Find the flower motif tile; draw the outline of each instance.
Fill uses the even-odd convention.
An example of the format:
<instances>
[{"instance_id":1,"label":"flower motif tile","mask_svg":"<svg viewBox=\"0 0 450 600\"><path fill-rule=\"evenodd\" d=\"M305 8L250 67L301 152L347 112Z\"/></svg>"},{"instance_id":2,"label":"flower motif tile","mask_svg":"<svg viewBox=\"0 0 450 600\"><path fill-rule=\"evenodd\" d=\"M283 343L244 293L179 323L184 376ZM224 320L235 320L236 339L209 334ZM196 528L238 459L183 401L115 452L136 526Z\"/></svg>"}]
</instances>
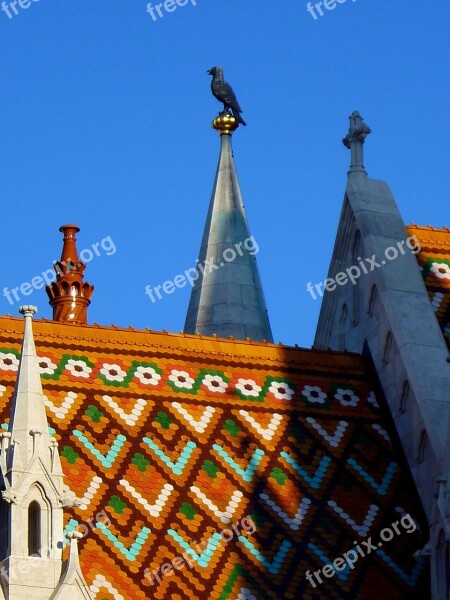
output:
<instances>
[{"instance_id":1,"label":"flower motif tile","mask_svg":"<svg viewBox=\"0 0 450 600\"><path fill-rule=\"evenodd\" d=\"M294 395L295 391L288 383L281 381L271 381L269 386L268 391L275 396L276 399L281 400L291 400Z\"/></svg>"},{"instance_id":2,"label":"flower motif tile","mask_svg":"<svg viewBox=\"0 0 450 600\"><path fill-rule=\"evenodd\" d=\"M148 386L157 386L161 379L161 375L154 367L146 366L148 367L142 366L138 366L135 371L135 377L139 380L141 384Z\"/></svg>"},{"instance_id":3,"label":"flower motif tile","mask_svg":"<svg viewBox=\"0 0 450 600\"><path fill-rule=\"evenodd\" d=\"M255 382L255 381L251 379L239 378L235 386L235 388L239 395L245 398L258 398L262 391L262 387Z\"/></svg>"},{"instance_id":4,"label":"flower motif tile","mask_svg":"<svg viewBox=\"0 0 450 600\"><path fill-rule=\"evenodd\" d=\"M305 399L309 402L313 404L324 404L327 398L327 394L318 386L314 386L306 385L303 389L302 394Z\"/></svg>"},{"instance_id":5,"label":"flower motif tile","mask_svg":"<svg viewBox=\"0 0 450 600\"><path fill-rule=\"evenodd\" d=\"M113 363L104 363L100 369L100 373L107 381L114 382L123 382L127 374L125 370L122 369L120 365Z\"/></svg>"},{"instance_id":6,"label":"flower motif tile","mask_svg":"<svg viewBox=\"0 0 450 600\"><path fill-rule=\"evenodd\" d=\"M6 350L0 350L0 369L6 371L10 371L17 372L19 364L19 360L17 354Z\"/></svg>"},{"instance_id":7,"label":"flower motif tile","mask_svg":"<svg viewBox=\"0 0 450 600\"><path fill-rule=\"evenodd\" d=\"M66 364L66 368L70 373L74 377L85 379L89 378L92 372L92 369L87 362L80 359L76 360L77 359L69 359Z\"/></svg>"},{"instance_id":8,"label":"flower motif tile","mask_svg":"<svg viewBox=\"0 0 450 600\"><path fill-rule=\"evenodd\" d=\"M40 356L39 359L39 371L41 375L52 375L56 372L57 366L57 364L53 362L51 358L46 356Z\"/></svg>"},{"instance_id":9,"label":"flower motif tile","mask_svg":"<svg viewBox=\"0 0 450 600\"><path fill-rule=\"evenodd\" d=\"M66 512L66 532L77 528L86 534L80 542L80 562L96 600L134 600L188 598L276 600L280 598L314 600L304 575L351 548L359 531L371 535L398 518L395 508L401 506L412 513L416 510L408 480L400 470L386 422L364 365L355 358L356 378L344 372L302 374L296 362L268 368L267 361L247 365L245 358L227 361L206 352L194 358L187 350L184 361L165 351L140 345L120 345L112 352L88 349L64 353L53 339L38 353L49 424L58 442L67 485L80 498L80 504ZM370 600L374 581L383 579L382 594L402 600L421 599L427 568L413 561L399 536L386 551L390 563L376 556L359 575L352 572L347 580L336 578L326 583L322 593L337 600L350 597L357 585L361 597ZM6 429L22 340L0 342L0 416ZM185 554L193 565L165 576L160 572L164 565ZM419 534L410 534L407 546L424 547ZM403 573L416 573L414 583L405 583ZM256 527L243 529L249 517ZM155 570L158 575L151 584L148 576Z\"/></svg>"},{"instance_id":10,"label":"flower motif tile","mask_svg":"<svg viewBox=\"0 0 450 600\"><path fill-rule=\"evenodd\" d=\"M186 371L175 369L173 369L168 376L169 384L172 384L173 387L182 390L192 390L195 383L195 379Z\"/></svg>"},{"instance_id":11,"label":"flower motif tile","mask_svg":"<svg viewBox=\"0 0 450 600\"><path fill-rule=\"evenodd\" d=\"M334 398L339 401L341 405L346 406L356 406L359 401L359 397L354 394L353 390L349 389L343 389L339 388L335 394Z\"/></svg>"},{"instance_id":12,"label":"flower motif tile","mask_svg":"<svg viewBox=\"0 0 450 600\"><path fill-rule=\"evenodd\" d=\"M225 393L228 387L228 383L223 377L219 375L215 375L207 373L202 380L202 384L205 385L210 392L218 393L222 394Z\"/></svg>"},{"instance_id":13,"label":"flower motif tile","mask_svg":"<svg viewBox=\"0 0 450 600\"><path fill-rule=\"evenodd\" d=\"M444 280L450 282L450 265L445 262L432 262L430 270L438 279Z\"/></svg>"}]
</instances>

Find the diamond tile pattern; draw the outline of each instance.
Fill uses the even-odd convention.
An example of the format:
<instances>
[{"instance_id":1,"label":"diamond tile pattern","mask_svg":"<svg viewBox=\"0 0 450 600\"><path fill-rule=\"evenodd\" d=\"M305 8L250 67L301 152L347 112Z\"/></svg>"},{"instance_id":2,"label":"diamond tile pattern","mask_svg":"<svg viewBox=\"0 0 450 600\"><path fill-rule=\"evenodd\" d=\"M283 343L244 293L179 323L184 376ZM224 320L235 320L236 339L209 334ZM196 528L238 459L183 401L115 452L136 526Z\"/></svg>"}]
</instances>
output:
<instances>
[{"instance_id":1,"label":"diamond tile pattern","mask_svg":"<svg viewBox=\"0 0 450 600\"><path fill-rule=\"evenodd\" d=\"M85 534L79 545L82 570L97 600L178 599L365 599L427 599L428 564L412 555L427 542L418 529L410 534L403 530L356 564L355 569L346 568L314 588L304 577L368 539L380 540L380 532L408 512L420 523L422 517L414 489L400 454L390 442L390 421L386 419L362 358L352 355L198 337L93 327L70 326L36 320L34 328L50 425L58 439L66 481L82 502L80 506L67 512L66 532L77 528ZM23 323L18 319L0 317L0 422L7 425L16 375Z\"/></svg>"}]
</instances>

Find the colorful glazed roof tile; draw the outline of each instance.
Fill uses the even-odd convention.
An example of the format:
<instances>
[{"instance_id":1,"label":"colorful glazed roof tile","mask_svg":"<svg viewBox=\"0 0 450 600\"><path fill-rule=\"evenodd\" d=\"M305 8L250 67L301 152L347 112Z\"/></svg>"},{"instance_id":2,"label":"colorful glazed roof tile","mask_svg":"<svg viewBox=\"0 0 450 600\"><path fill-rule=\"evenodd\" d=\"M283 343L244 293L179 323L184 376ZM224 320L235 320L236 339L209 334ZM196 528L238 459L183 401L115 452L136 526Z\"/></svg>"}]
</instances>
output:
<instances>
[{"instance_id":1,"label":"colorful glazed roof tile","mask_svg":"<svg viewBox=\"0 0 450 600\"><path fill-rule=\"evenodd\" d=\"M428 293L443 335L450 350L450 230L446 228L437 228L411 225L406 228L410 236L415 235L420 243L421 251L416 255Z\"/></svg>"},{"instance_id":2,"label":"colorful glazed roof tile","mask_svg":"<svg viewBox=\"0 0 450 600\"><path fill-rule=\"evenodd\" d=\"M390 599L427 600L428 568L425 557L412 555L426 543L426 533L414 488L397 447L391 443L390 425L364 359L356 355L228 340L36 321L34 328L50 425L58 440L67 483L82 502L67 514L66 532L77 528L85 535L79 544L82 569L96 600L179 599L303 599ZM7 424L16 376L23 324L22 319L0 317L0 423ZM359 560L313 585L304 577L349 552ZM406 529L406 512L416 520Z\"/></svg>"}]
</instances>

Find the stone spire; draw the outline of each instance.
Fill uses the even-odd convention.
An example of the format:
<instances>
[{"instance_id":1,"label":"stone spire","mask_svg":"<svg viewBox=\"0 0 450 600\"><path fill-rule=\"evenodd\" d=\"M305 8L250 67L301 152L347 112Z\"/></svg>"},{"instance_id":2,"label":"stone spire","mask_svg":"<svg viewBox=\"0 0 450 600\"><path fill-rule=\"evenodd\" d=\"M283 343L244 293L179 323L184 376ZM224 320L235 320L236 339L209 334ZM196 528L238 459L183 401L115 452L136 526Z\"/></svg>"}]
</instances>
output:
<instances>
[{"instance_id":1,"label":"stone spire","mask_svg":"<svg viewBox=\"0 0 450 600\"><path fill-rule=\"evenodd\" d=\"M256 255L259 250L257 242L250 234L232 153L231 136L239 125L234 117L227 112L222 112L211 124L220 134L220 154L216 176L199 255L197 269L198 276L193 286L185 324L185 332L193 334L198 332L204 335L216 335L222 337L232 336L238 339L245 339L273 341L265 300L256 260Z\"/></svg>"},{"instance_id":2,"label":"stone spire","mask_svg":"<svg viewBox=\"0 0 450 600\"><path fill-rule=\"evenodd\" d=\"M356 173L366 173L364 166L363 151L364 142L367 135L371 133L371 129L365 124L359 112L357 111L353 111L349 118L350 122L349 132L342 141L347 148L351 150L351 164L348 172L349 174Z\"/></svg>"},{"instance_id":3,"label":"stone spire","mask_svg":"<svg viewBox=\"0 0 450 600\"><path fill-rule=\"evenodd\" d=\"M48 425L45 407L45 401L42 388L32 329L32 317L38 310L33 306L21 306L20 311L25 317L24 335L20 362L8 432L14 445L14 451L9 453L7 462L8 470L16 475L29 466L32 459L39 450L51 448L53 443L48 431ZM49 472L57 473L58 477L62 477L62 470L57 451L50 453L45 451L40 457L41 462Z\"/></svg>"},{"instance_id":4,"label":"stone spire","mask_svg":"<svg viewBox=\"0 0 450 600\"><path fill-rule=\"evenodd\" d=\"M32 331L32 317L38 310L32 306L22 306L20 312L25 316L25 329L18 375L8 431L0 433L0 600L91 600L92 596L80 570L78 560L77 540L73 537L68 561L63 564L62 555L64 520L63 508L76 505L76 498L64 484L57 442L50 434L45 409L45 402L39 374L39 367Z\"/></svg>"},{"instance_id":5,"label":"stone spire","mask_svg":"<svg viewBox=\"0 0 450 600\"><path fill-rule=\"evenodd\" d=\"M77 323L87 323L87 309L95 287L83 280L86 266L79 258L76 243L76 234L80 229L75 225L63 225L59 229L64 235L61 259L55 263L56 281L45 287L53 310L53 320Z\"/></svg>"}]
</instances>

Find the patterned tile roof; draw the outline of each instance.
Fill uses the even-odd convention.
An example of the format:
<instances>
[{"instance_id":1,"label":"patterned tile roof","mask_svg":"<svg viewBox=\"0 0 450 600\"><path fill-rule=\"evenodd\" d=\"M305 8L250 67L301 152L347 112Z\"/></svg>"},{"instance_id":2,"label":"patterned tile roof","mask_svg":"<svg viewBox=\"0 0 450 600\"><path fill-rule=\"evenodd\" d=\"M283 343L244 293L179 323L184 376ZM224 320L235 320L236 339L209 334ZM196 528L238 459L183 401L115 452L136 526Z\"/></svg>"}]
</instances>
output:
<instances>
[{"instance_id":1,"label":"patterned tile roof","mask_svg":"<svg viewBox=\"0 0 450 600\"><path fill-rule=\"evenodd\" d=\"M416 255L428 293L436 314L443 335L450 350L450 228L434 228L430 226L425 227L412 224L406 228L409 235L416 235L421 245L421 251Z\"/></svg>"},{"instance_id":2,"label":"patterned tile roof","mask_svg":"<svg viewBox=\"0 0 450 600\"><path fill-rule=\"evenodd\" d=\"M67 514L66 532L78 528L85 534L79 546L83 572L97 600L180 599L365 599L428 599L428 569L425 558L412 556L427 540L418 530L408 533L398 523L405 512L421 523L421 512L401 454L392 447L390 427L365 362L357 355L210 338L35 321L34 328L49 419L59 443L67 483L83 502ZM7 424L17 369L23 324L21 319L0 316L0 423ZM358 548L364 553L353 568L347 566L314 587L304 577L337 558ZM396 521L399 532L386 531ZM364 543L371 539L374 549Z\"/></svg>"}]
</instances>

